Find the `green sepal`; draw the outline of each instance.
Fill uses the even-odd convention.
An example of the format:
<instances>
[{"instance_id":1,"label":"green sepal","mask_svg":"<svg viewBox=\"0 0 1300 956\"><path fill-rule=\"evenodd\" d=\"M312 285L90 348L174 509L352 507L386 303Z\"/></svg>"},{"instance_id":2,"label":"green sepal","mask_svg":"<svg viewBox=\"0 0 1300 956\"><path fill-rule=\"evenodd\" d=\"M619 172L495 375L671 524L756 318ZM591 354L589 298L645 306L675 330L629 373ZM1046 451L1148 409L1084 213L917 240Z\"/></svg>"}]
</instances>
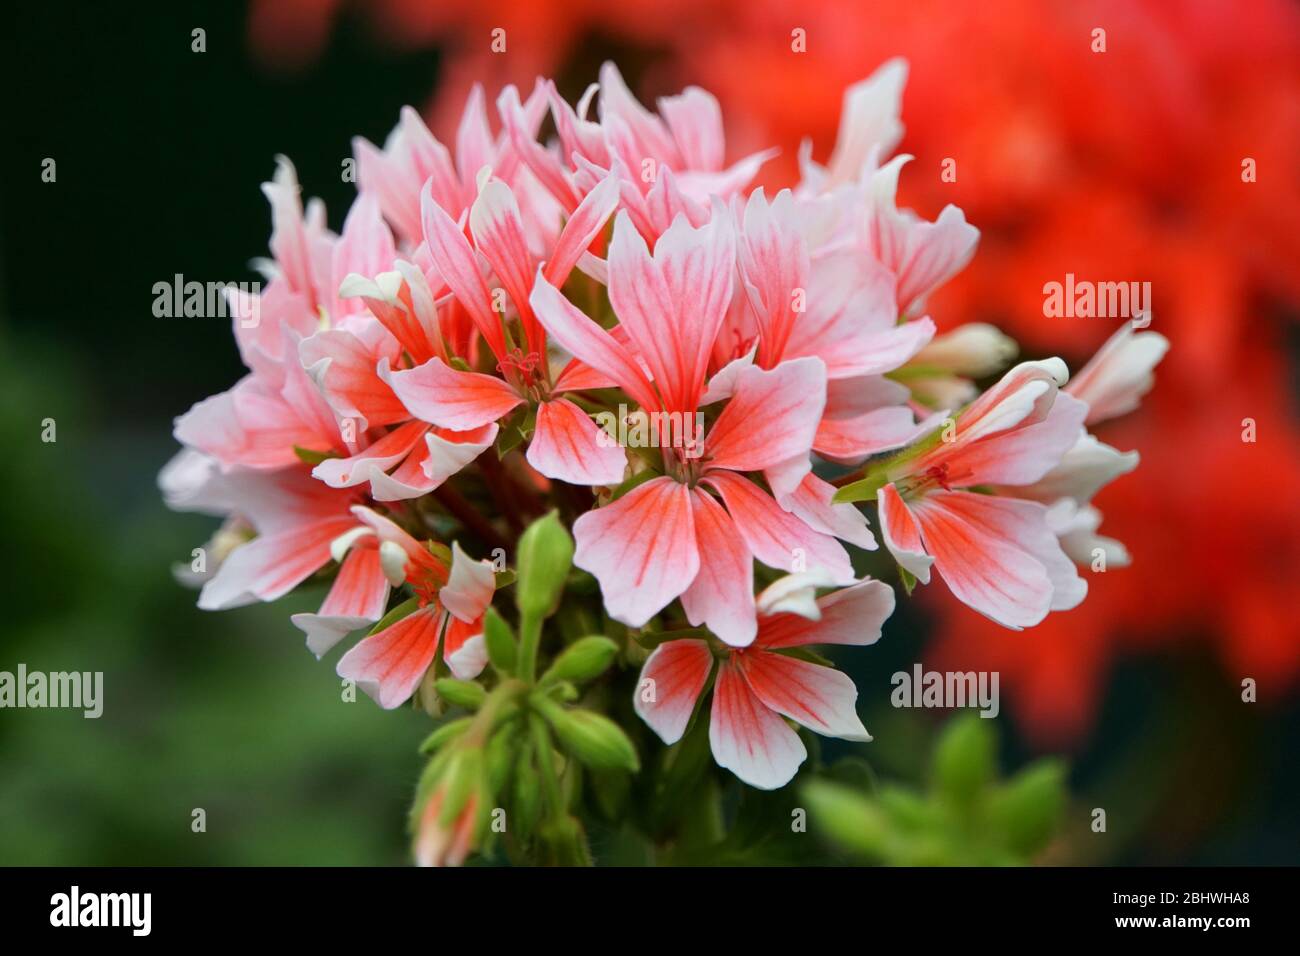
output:
<instances>
[{"instance_id":1,"label":"green sepal","mask_svg":"<svg viewBox=\"0 0 1300 956\"><path fill-rule=\"evenodd\" d=\"M420 746L419 750L422 754L431 755L449 742L457 738L468 729L474 719L470 715L449 721L436 729L426 737Z\"/></svg>"},{"instance_id":2,"label":"green sepal","mask_svg":"<svg viewBox=\"0 0 1300 956\"><path fill-rule=\"evenodd\" d=\"M413 597L394 607L367 632L368 637L381 632L415 611L419 609L419 598Z\"/></svg>"},{"instance_id":3,"label":"green sepal","mask_svg":"<svg viewBox=\"0 0 1300 956\"><path fill-rule=\"evenodd\" d=\"M435 683L435 687L439 696L451 704L473 711L479 710L487 696L486 690L479 683L452 678L440 678Z\"/></svg>"},{"instance_id":4,"label":"green sepal","mask_svg":"<svg viewBox=\"0 0 1300 956\"><path fill-rule=\"evenodd\" d=\"M295 455L304 463L310 465L317 465L327 460L339 457L337 453L331 450L320 451L304 448L295 444L293 448Z\"/></svg>"}]
</instances>

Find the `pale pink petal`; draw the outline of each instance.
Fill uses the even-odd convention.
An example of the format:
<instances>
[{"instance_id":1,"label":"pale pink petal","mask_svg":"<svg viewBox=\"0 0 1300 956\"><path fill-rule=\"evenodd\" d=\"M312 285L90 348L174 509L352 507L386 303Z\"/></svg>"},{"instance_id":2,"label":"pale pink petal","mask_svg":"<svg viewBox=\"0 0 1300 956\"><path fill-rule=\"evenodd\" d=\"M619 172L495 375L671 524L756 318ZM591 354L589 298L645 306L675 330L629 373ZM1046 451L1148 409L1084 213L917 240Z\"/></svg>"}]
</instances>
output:
<instances>
[{"instance_id":1,"label":"pale pink petal","mask_svg":"<svg viewBox=\"0 0 1300 956\"><path fill-rule=\"evenodd\" d=\"M540 321L555 341L584 363L623 387L636 402L648 410L656 409L659 404L652 386L636 360L627 348L573 305L543 276L539 276L532 294L533 307Z\"/></svg>"},{"instance_id":2,"label":"pale pink petal","mask_svg":"<svg viewBox=\"0 0 1300 956\"><path fill-rule=\"evenodd\" d=\"M923 584L929 583L931 566L935 560L927 553L915 515L904 501L892 482L877 491L878 516L885 545L900 565Z\"/></svg>"},{"instance_id":3,"label":"pale pink petal","mask_svg":"<svg viewBox=\"0 0 1300 956\"><path fill-rule=\"evenodd\" d=\"M523 401L503 379L479 373L452 369L436 357L414 369L388 372L388 380L393 390L413 416L444 428L467 431L479 428L502 418Z\"/></svg>"},{"instance_id":4,"label":"pale pink petal","mask_svg":"<svg viewBox=\"0 0 1300 956\"><path fill-rule=\"evenodd\" d=\"M1086 587L1046 523L1046 508L1038 503L959 491L931 493L912 505L928 552L934 556L935 568L959 600L1007 628L1018 629L1040 623L1057 600L1066 603ZM1061 556L1050 570L1042 558L1053 551ZM1060 599L1054 597L1056 575L1062 591Z\"/></svg>"},{"instance_id":5,"label":"pale pink petal","mask_svg":"<svg viewBox=\"0 0 1300 956\"><path fill-rule=\"evenodd\" d=\"M806 749L796 733L773 711L761 702L752 690L734 661L728 660L720 664L714 688L709 733L712 752L718 765L729 770L744 782L759 789L770 790L782 787L792 779L807 755Z\"/></svg>"},{"instance_id":6,"label":"pale pink petal","mask_svg":"<svg viewBox=\"0 0 1300 956\"><path fill-rule=\"evenodd\" d=\"M197 604L203 610L221 610L241 606L258 601L272 601L284 595L325 565L331 560L330 545L333 540L356 525L347 515L260 536L232 551L203 589Z\"/></svg>"},{"instance_id":7,"label":"pale pink petal","mask_svg":"<svg viewBox=\"0 0 1300 956\"><path fill-rule=\"evenodd\" d=\"M542 341L528 300L534 277L535 267L528 245L519 207L511 188L497 178L484 184L470 210L469 223L477 246L489 263L519 311L527 340L533 348L540 348Z\"/></svg>"},{"instance_id":8,"label":"pale pink petal","mask_svg":"<svg viewBox=\"0 0 1300 956\"><path fill-rule=\"evenodd\" d=\"M895 57L882 65L869 77L845 90L835 147L826 171L825 188L856 180L870 156L887 156L902 138L903 126L900 117L902 92L907 78L907 61Z\"/></svg>"},{"instance_id":9,"label":"pale pink petal","mask_svg":"<svg viewBox=\"0 0 1300 956\"><path fill-rule=\"evenodd\" d=\"M354 419L359 433L375 426L391 424L409 419L409 413L376 371L379 358L397 359L401 347L376 320L375 329L364 338L345 329L332 329L318 332L302 341L299 346L299 358L337 416Z\"/></svg>"},{"instance_id":10,"label":"pale pink petal","mask_svg":"<svg viewBox=\"0 0 1300 956\"><path fill-rule=\"evenodd\" d=\"M307 298L313 310L317 304L317 278L314 274L309 238L303 214L300 189L292 163L283 156L278 156L276 170L272 182L263 184L261 189L272 205L273 230L270 245L272 254L291 289Z\"/></svg>"},{"instance_id":11,"label":"pale pink petal","mask_svg":"<svg viewBox=\"0 0 1300 956\"><path fill-rule=\"evenodd\" d=\"M837 490L834 486L812 474L808 474L791 495L779 499L780 504L802 520L813 529L851 543L866 550L876 550L877 544L868 525L866 517L853 503L833 503L833 497Z\"/></svg>"},{"instance_id":12,"label":"pale pink petal","mask_svg":"<svg viewBox=\"0 0 1300 956\"><path fill-rule=\"evenodd\" d=\"M471 89L457 131L455 147L456 153L456 164L463 181L472 182L483 166L491 164L495 154L495 147L487 117L486 100L482 86L476 82Z\"/></svg>"},{"instance_id":13,"label":"pale pink petal","mask_svg":"<svg viewBox=\"0 0 1300 956\"><path fill-rule=\"evenodd\" d=\"M451 614L463 622L473 622L481 617L492 600L495 590L495 574L492 562L485 559L476 561L464 553L457 542L452 543L453 559L448 583L439 591L439 599Z\"/></svg>"},{"instance_id":14,"label":"pale pink petal","mask_svg":"<svg viewBox=\"0 0 1300 956\"><path fill-rule=\"evenodd\" d=\"M770 206L761 188L751 195L744 209L742 230L738 238L737 257L741 275L760 330L757 360L761 366L770 368L786 356L786 346L796 325L804 323L808 308L810 265L807 243L797 225L793 198L789 189L779 192Z\"/></svg>"},{"instance_id":15,"label":"pale pink petal","mask_svg":"<svg viewBox=\"0 0 1300 956\"><path fill-rule=\"evenodd\" d=\"M315 466L312 475L334 488L352 487L369 482L374 473L387 471L408 455L422 439L429 426L422 422L412 421L386 434L362 451L348 458L330 458Z\"/></svg>"},{"instance_id":16,"label":"pale pink petal","mask_svg":"<svg viewBox=\"0 0 1300 956\"><path fill-rule=\"evenodd\" d=\"M858 741L872 740L856 712L857 691L851 679L840 671L782 655L761 650L735 656L736 665L756 697L767 707L822 735Z\"/></svg>"},{"instance_id":17,"label":"pale pink petal","mask_svg":"<svg viewBox=\"0 0 1300 956\"><path fill-rule=\"evenodd\" d=\"M476 254L460 227L434 200L427 190L422 192L422 218L425 241L437 271L471 319L495 355L504 356L506 349L500 316L492 310L491 294L479 266Z\"/></svg>"},{"instance_id":18,"label":"pale pink petal","mask_svg":"<svg viewBox=\"0 0 1300 956\"><path fill-rule=\"evenodd\" d=\"M633 700L635 711L666 744L672 745L681 739L712 668L713 658L707 642L695 640L676 640L660 644L651 654L643 666Z\"/></svg>"},{"instance_id":19,"label":"pale pink petal","mask_svg":"<svg viewBox=\"0 0 1300 956\"><path fill-rule=\"evenodd\" d=\"M483 621L481 616L471 621L462 621L454 616L449 617L443 639L443 657L452 673L457 678L463 680L471 680L479 676L488 662L485 640L483 634Z\"/></svg>"},{"instance_id":20,"label":"pale pink petal","mask_svg":"<svg viewBox=\"0 0 1300 956\"><path fill-rule=\"evenodd\" d=\"M599 72L600 86L599 115L607 130L616 122L627 130L630 147L637 157L648 157L676 168L681 168L680 157L674 140L661 120L638 102L627 87L613 62L605 62Z\"/></svg>"},{"instance_id":21,"label":"pale pink petal","mask_svg":"<svg viewBox=\"0 0 1300 956\"><path fill-rule=\"evenodd\" d=\"M699 87L689 86L679 95L659 98L658 108L675 141L686 169L710 171L719 169L723 163L725 146L721 109L715 97Z\"/></svg>"},{"instance_id":22,"label":"pale pink petal","mask_svg":"<svg viewBox=\"0 0 1300 956\"><path fill-rule=\"evenodd\" d=\"M393 709L405 702L417 688L436 654L439 635L446 615L432 606L415 611L383 630L360 641L341 658L337 666L337 673L342 678L352 680L384 709Z\"/></svg>"},{"instance_id":23,"label":"pale pink petal","mask_svg":"<svg viewBox=\"0 0 1300 956\"><path fill-rule=\"evenodd\" d=\"M1080 432L1074 445L1068 450L1055 467L1033 484L1014 488L1006 493L1050 504L1067 497L1080 504L1088 503L1100 489L1116 478L1135 469L1139 461L1138 451L1122 453L1085 432Z\"/></svg>"},{"instance_id":24,"label":"pale pink petal","mask_svg":"<svg viewBox=\"0 0 1300 956\"><path fill-rule=\"evenodd\" d=\"M644 483L610 504L581 515L572 526L576 545L573 564L593 574L600 583L605 607L610 616L630 626L640 627L688 588L699 570L700 557L696 541L689 488L669 478L663 476Z\"/></svg>"},{"instance_id":25,"label":"pale pink petal","mask_svg":"<svg viewBox=\"0 0 1300 956\"><path fill-rule=\"evenodd\" d=\"M431 490L459 472L491 446L496 439L499 429L495 422L476 429L463 431L433 428L426 437L427 456L419 462L422 472L433 482Z\"/></svg>"},{"instance_id":26,"label":"pale pink petal","mask_svg":"<svg viewBox=\"0 0 1300 956\"><path fill-rule=\"evenodd\" d=\"M343 279L351 273L367 276L373 276L392 269L397 254L392 235L381 216L378 200L372 195L362 194L353 204L347 215L339 240L334 246L332 256L332 293L336 293ZM334 303L330 302L330 310L334 312Z\"/></svg>"},{"instance_id":27,"label":"pale pink petal","mask_svg":"<svg viewBox=\"0 0 1300 956\"><path fill-rule=\"evenodd\" d=\"M727 512L704 490L697 488L692 491L694 528L701 557L699 572L690 586L680 597L691 626L706 626L723 641L734 646L745 646L753 642L757 629L753 588L753 557Z\"/></svg>"},{"instance_id":28,"label":"pale pink petal","mask_svg":"<svg viewBox=\"0 0 1300 956\"><path fill-rule=\"evenodd\" d=\"M1154 385L1154 368L1162 359L1169 346L1168 340L1157 332L1134 333L1132 323L1124 323L1065 388L1069 393L1089 405L1087 424L1092 425L1137 409L1141 399Z\"/></svg>"},{"instance_id":29,"label":"pale pink petal","mask_svg":"<svg viewBox=\"0 0 1300 956\"><path fill-rule=\"evenodd\" d=\"M1036 482L1058 465L1078 440L1089 407L1065 392L1058 392L1047 416L1041 421L968 444L957 443L956 453L949 458L951 474L961 476L961 483L966 486L984 484L1009 485L1029 485Z\"/></svg>"},{"instance_id":30,"label":"pale pink petal","mask_svg":"<svg viewBox=\"0 0 1300 956\"><path fill-rule=\"evenodd\" d=\"M601 233L617 207L619 196L619 185L615 176L611 175L602 180L580 203L568 220L544 269L546 280L554 287L561 288L582 256Z\"/></svg>"},{"instance_id":31,"label":"pale pink petal","mask_svg":"<svg viewBox=\"0 0 1300 956\"><path fill-rule=\"evenodd\" d=\"M855 580L849 558L842 545L832 537L814 530L797 517L785 511L765 492L752 482L734 473L723 471L710 471L703 480L720 493L735 524L754 556L769 567L790 571L798 571L819 568L825 569L838 583L847 584Z\"/></svg>"},{"instance_id":32,"label":"pale pink petal","mask_svg":"<svg viewBox=\"0 0 1300 956\"><path fill-rule=\"evenodd\" d=\"M378 549L373 547L354 547L348 551L326 598L317 613L299 613L291 616L292 623L305 632L309 648L319 659L347 634L378 621L384 614L390 588L380 566Z\"/></svg>"},{"instance_id":33,"label":"pale pink petal","mask_svg":"<svg viewBox=\"0 0 1300 956\"><path fill-rule=\"evenodd\" d=\"M735 235L726 215L715 214L706 227L695 229L683 218L678 218L657 242L653 256L622 210L616 220L609 256L611 304L639 353L649 365L667 410L691 414L698 406L711 350L729 306L735 265Z\"/></svg>"},{"instance_id":34,"label":"pale pink petal","mask_svg":"<svg viewBox=\"0 0 1300 956\"><path fill-rule=\"evenodd\" d=\"M583 410L564 398L538 404L536 424L526 455L528 462L542 474L549 478L579 485L593 486L618 484L623 478L626 467L626 454L613 438L603 431Z\"/></svg>"},{"instance_id":35,"label":"pale pink petal","mask_svg":"<svg viewBox=\"0 0 1300 956\"><path fill-rule=\"evenodd\" d=\"M857 584L828 593L816 601L821 618L814 620L795 614L783 613L761 618L756 644L771 649L827 644L864 646L872 644L880 637L883 625L895 608L895 596L892 588L880 581L866 580Z\"/></svg>"},{"instance_id":36,"label":"pale pink petal","mask_svg":"<svg viewBox=\"0 0 1300 956\"><path fill-rule=\"evenodd\" d=\"M740 369L736 375L733 395L707 434L706 451L713 467L742 471L757 471L805 454L810 450L825 404L825 367L819 359L804 358L780 364L770 371L753 366Z\"/></svg>"}]
</instances>

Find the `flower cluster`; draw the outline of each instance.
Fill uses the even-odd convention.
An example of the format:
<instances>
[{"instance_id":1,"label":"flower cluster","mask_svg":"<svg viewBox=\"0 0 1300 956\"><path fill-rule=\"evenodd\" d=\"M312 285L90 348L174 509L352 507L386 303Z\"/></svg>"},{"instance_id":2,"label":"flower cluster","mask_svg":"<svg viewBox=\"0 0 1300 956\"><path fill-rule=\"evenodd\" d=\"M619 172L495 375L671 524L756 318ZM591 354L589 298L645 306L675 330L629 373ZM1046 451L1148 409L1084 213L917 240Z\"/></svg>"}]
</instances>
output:
<instances>
[{"instance_id":1,"label":"flower cluster","mask_svg":"<svg viewBox=\"0 0 1300 956\"><path fill-rule=\"evenodd\" d=\"M320 609L292 617L317 656L363 630L337 669L387 709L414 698L435 712L449 702L474 712L435 731L413 821L425 862L458 862L484 838L496 809L511 807L556 861L581 859L560 778L576 769L634 771L640 761L619 725L581 702L580 688L614 664L641 666L634 711L668 745L705 719L714 761L757 789L787 785L808 754L793 725L847 740L867 740L852 682L808 646L873 643L896 604L893 588L854 569L881 538L907 591L936 571L959 601L1008 628L1028 627L1083 600L1088 587L1076 564L1123 563L1123 546L1100 536L1092 495L1138 460L1096 441L1087 427L1136 406L1167 343L1124 327L1072 382L1059 358L1009 365L1016 345L989 325L967 326L937 337L925 301L973 256L979 234L952 205L931 221L896 206L903 65L893 61L847 93L838 144L824 166L801 154L799 183L774 195L749 187L770 152L727 163L719 104L697 87L644 108L610 64L575 108L540 80L526 98L509 86L498 96L495 125L477 88L448 149L409 108L383 147L356 141L359 195L336 236L318 202L304 204L287 159L264 188L274 216L264 291L231 296L236 340L249 373L229 391L200 402L175 423L183 450L160 478L170 505L226 518L212 543L199 605L211 610L276 599L316 576L333 578ZM548 116L556 136L538 138Z\"/></svg>"}]
</instances>

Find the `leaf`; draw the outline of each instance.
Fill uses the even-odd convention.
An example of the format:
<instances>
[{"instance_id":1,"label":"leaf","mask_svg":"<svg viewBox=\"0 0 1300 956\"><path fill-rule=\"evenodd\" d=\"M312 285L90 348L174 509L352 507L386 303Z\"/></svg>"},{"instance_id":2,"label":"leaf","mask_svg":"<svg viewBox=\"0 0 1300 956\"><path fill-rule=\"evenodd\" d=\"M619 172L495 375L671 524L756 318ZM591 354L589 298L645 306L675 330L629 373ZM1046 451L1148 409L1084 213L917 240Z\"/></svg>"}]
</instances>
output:
<instances>
[{"instance_id":1,"label":"leaf","mask_svg":"<svg viewBox=\"0 0 1300 956\"><path fill-rule=\"evenodd\" d=\"M982 717L967 715L952 720L944 730L937 745L933 760L933 769L935 784L940 793L959 806L968 806L973 804L980 791L991 782L995 774L997 736Z\"/></svg>"},{"instance_id":2,"label":"leaf","mask_svg":"<svg viewBox=\"0 0 1300 956\"><path fill-rule=\"evenodd\" d=\"M1031 857L1045 847L1058 828L1065 809L1066 797L1064 781L1065 767L1058 760L1042 760L1028 767L996 789L989 800L989 812L994 825L1003 836L1006 846L1023 857Z\"/></svg>"}]
</instances>

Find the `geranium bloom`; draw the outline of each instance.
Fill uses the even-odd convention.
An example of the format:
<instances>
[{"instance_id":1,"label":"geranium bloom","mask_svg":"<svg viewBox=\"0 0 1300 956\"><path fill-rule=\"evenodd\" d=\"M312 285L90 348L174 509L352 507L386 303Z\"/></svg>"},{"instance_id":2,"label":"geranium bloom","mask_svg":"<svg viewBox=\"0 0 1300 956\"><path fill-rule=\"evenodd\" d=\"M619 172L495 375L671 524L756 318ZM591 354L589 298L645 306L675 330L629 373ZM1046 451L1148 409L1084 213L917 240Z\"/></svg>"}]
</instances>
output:
<instances>
[{"instance_id":1,"label":"geranium bloom","mask_svg":"<svg viewBox=\"0 0 1300 956\"><path fill-rule=\"evenodd\" d=\"M788 512L743 474L801 460L806 474L812 440L825 400L825 364L806 356L767 370L751 367L738 372L730 398L696 448L677 443L662 448L662 473L575 522L576 565L592 572L600 582L609 614L633 626L641 626L679 595L692 623L706 623L728 642L743 646L755 637L752 559L782 570L824 567L842 584L853 578L843 546ZM699 411L708 359L730 302L736 245L728 220L720 215L698 230L680 217L658 241L653 257L627 217L620 212L610 250L610 301L636 354L566 300L542 277L533 294L534 309L549 332L578 358L624 388L644 410L691 423ZM654 383L637 361L645 361Z\"/></svg>"},{"instance_id":2,"label":"geranium bloom","mask_svg":"<svg viewBox=\"0 0 1300 956\"><path fill-rule=\"evenodd\" d=\"M761 617L756 638L748 648L731 648L695 639L670 640L658 646L644 664L634 700L637 712L668 745L681 740L717 662L708 735L716 762L749 784L766 790L786 785L808 754L803 744L782 716L823 735L862 741L871 739L854 709L857 693L851 681L839 671L780 653L789 649L815 645L869 645L879 638L882 625L894 610L894 591L878 581L866 581L833 592L804 607L788 600L788 579L775 583L760 599L760 605L778 603ZM812 590L809 584L801 580L802 590Z\"/></svg>"},{"instance_id":3,"label":"geranium bloom","mask_svg":"<svg viewBox=\"0 0 1300 956\"><path fill-rule=\"evenodd\" d=\"M466 678L476 676L488 661L482 643L482 617L495 591L495 578L491 563L471 560L453 543L450 567L393 522L365 508L356 508L356 516L377 536L380 565L390 584L411 586L418 608L381 630L363 639L340 659L337 673L354 681L384 708L396 707L411 696L432 662L441 639L444 658L454 674Z\"/></svg>"},{"instance_id":4,"label":"geranium bloom","mask_svg":"<svg viewBox=\"0 0 1300 956\"><path fill-rule=\"evenodd\" d=\"M1068 375L1060 359L1019 365L956 417L952 424L934 433L927 446L887 467L888 480L877 493L881 526L887 546L905 569L926 584L933 564L957 597L972 608L1009 627L1020 628L1038 623L1050 611L1076 607L1087 591L1048 523L1045 504L978 492L978 485L1031 485L1053 468L1076 442L1088 407L1058 390Z\"/></svg>"},{"instance_id":5,"label":"geranium bloom","mask_svg":"<svg viewBox=\"0 0 1300 956\"><path fill-rule=\"evenodd\" d=\"M417 417L444 427L470 431L492 426L525 402L535 408L535 426L527 454L529 463L547 477L580 484L597 485L617 483L624 476L625 458L621 449L599 443L595 425L577 405L560 395L605 384L574 363L553 379L549 366L544 332L533 313L528 294L538 265L526 243L520 211L509 188L498 181L485 182L468 218L477 250L492 267L515 304L524 340L520 347L508 344L476 255L462 231L426 193L423 216L426 240L435 264L457 300L470 312L497 360L498 376L451 368L446 355L432 358L415 369L393 372L387 379L402 402ZM610 179L589 193L567 222L543 271L548 280L562 285L587 247L593 242L618 202L616 184Z\"/></svg>"},{"instance_id":6,"label":"geranium bloom","mask_svg":"<svg viewBox=\"0 0 1300 956\"><path fill-rule=\"evenodd\" d=\"M773 194L747 188L766 153L727 166L718 103L698 88L642 108L611 64L576 110L542 79L525 102L511 86L497 100L501 128L492 134L481 89L471 95L456 136L455 158L408 109L381 151L359 140L360 194L336 237L315 202L304 211L287 161L268 188L274 220L267 292L234 301L245 380L180 417L176 434L188 446L161 477L169 503L225 517L198 603L210 610L279 597L313 577L333 577L319 610L292 617L319 657L355 631L371 630L340 657L336 670L389 710L412 698L469 711L434 731L414 822L420 861L459 863L486 833L486 810L511 802L511 824L544 814L536 835L554 860L583 860L582 829L560 777L576 766L635 773L641 764L629 737L611 719L577 705L579 686L653 641L635 710L669 744L682 737L712 677L709 739L716 762L755 788L784 787L808 755L790 721L821 734L867 742L851 680L804 649L811 644L872 644L895 605L889 585L858 578L845 543L872 550L877 542L857 501L877 493L880 530L908 585L936 569L963 602L1008 627L1023 628L1082 600L1087 588L1073 564L1098 551L1123 564L1123 546L1100 536L1095 492L1137 462L1090 436L1084 425L1130 408L1147 388L1165 343L1152 335L1117 336L1067 391L1062 360L1022 363L981 396L973 384L1007 362L1015 346L985 326L937 340L925 303L973 254L979 234L952 205L932 222L895 205L902 156L881 163L898 141L903 65L892 62L851 92L836 149L824 169L804 155L802 182ZM546 107L556 122L556 143L536 141ZM514 599L493 604L499 581ZM935 396L962 406L950 418Z\"/></svg>"}]
</instances>

